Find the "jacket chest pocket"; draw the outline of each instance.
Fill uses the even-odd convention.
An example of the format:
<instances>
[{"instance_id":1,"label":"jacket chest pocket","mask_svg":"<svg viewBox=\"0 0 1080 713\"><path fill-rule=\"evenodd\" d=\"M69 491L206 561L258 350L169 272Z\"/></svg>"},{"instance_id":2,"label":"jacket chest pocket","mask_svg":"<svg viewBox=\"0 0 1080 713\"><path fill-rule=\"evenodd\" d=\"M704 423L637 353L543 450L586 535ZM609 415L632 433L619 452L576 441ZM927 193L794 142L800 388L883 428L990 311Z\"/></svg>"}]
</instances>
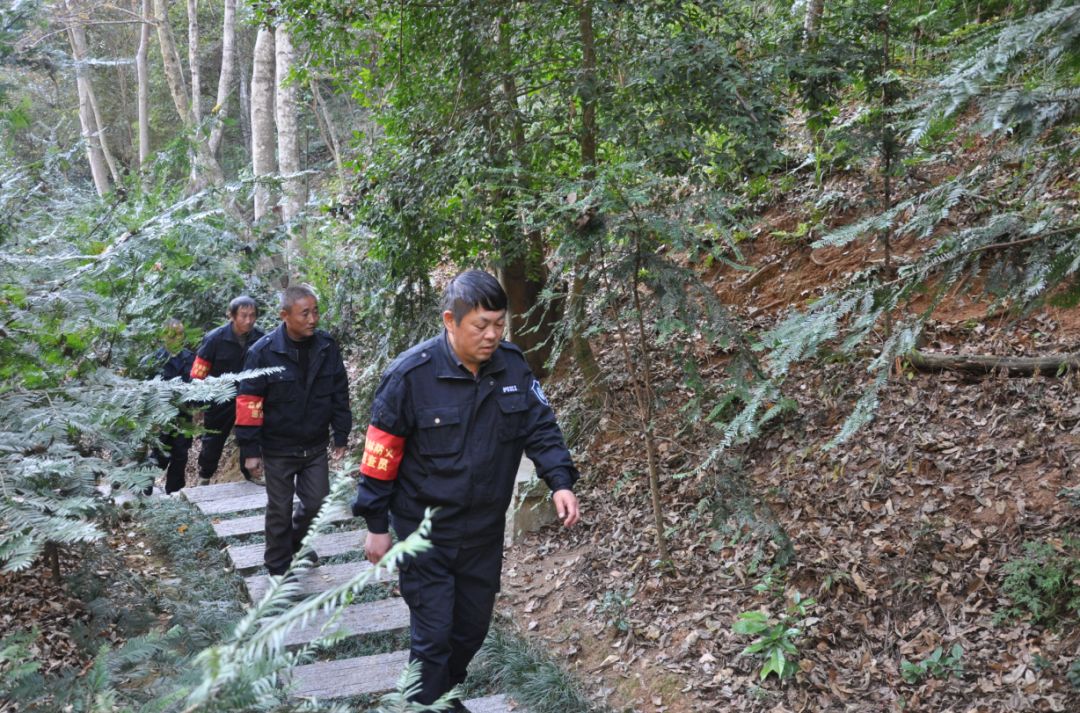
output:
<instances>
[{"instance_id":1,"label":"jacket chest pocket","mask_svg":"<svg viewBox=\"0 0 1080 713\"><path fill-rule=\"evenodd\" d=\"M428 456L443 456L456 454L461 452L464 440L464 430L458 406L420 409L417 413L417 443L420 454Z\"/></svg>"},{"instance_id":2,"label":"jacket chest pocket","mask_svg":"<svg viewBox=\"0 0 1080 713\"><path fill-rule=\"evenodd\" d=\"M297 394L297 386L296 375L285 371L267 376L267 401L275 405L296 400Z\"/></svg>"},{"instance_id":3,"label":"jacket chest pocket","mask_svg":"<svg viewBox=\"0 0 1080 713\"><path fill-rule=\"evenodd\" d=\"M499 422L497 431L500 441L514 440L523 435L528 409L527 394L498 395L497 399L499 410Z\"/></svg>"}]
</instances>

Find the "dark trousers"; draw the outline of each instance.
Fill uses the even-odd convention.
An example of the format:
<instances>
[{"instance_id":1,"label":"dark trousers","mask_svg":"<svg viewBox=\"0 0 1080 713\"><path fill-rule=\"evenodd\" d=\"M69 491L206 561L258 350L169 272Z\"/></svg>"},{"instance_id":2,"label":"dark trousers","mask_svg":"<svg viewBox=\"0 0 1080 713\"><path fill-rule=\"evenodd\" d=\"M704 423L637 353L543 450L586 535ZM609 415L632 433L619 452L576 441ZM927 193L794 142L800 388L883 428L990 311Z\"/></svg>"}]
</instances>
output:
<instances>
[{"instance_id":1,"label":"dark trousers","mask_svg":"<svg viewBox=\"0 0 1080 713\"><path fill-rule=\"evenodd\" d=\"M483 643L490 625L496 595L500 588L503 545L501 538L491 543L473 547L434 545L428 550L402 563L399 576L401 593L410 609L410 659L421 662L421 689L415 700L428 705L465 679L468 665Z\"/></svg>"},{"instance_id":2,"label":"dark trousers","mask_svg":"<svg viewBox=\"0 0 1080 713\"><path fill-rule=\"evenodd\" d=\"M329 492L328 458L325 446L304 455L276 456L263 455L264 476L267 494L267 503L265 519L265 545L264 562L270 574L279 575L286 571L291 563L293 555L298 551L311 523ZM294 493L299 497L294 510L293 503Z\"/></svg>"},{"instance_id":3,"label":"dark trousers","mask_svg":"<svg viewBox=\"0 0 1080 713\"><path fill-rule=\"evenodd\" d=\"M227 439L233 427L235 419L235 404L231 402L227 404L219 404L212 407L204 414L204 426L210 433L203 434L200 438L201 448L198 459L199 477L203 479L212 478L216 471ZM251 474L244 466L242 457L240 457L240 469L245 479L251 480Z\"/></svg>"},{"instance_id":4,"label":"dark trousers","mask_svg":"<svg viewBox=\"0 0 1080 713\"><path fill-rule=\"evenodd\" d=\"M178 491L184 487L186 479L185 474L189 451L192 441L191 437L180 433L164 435L160 438L162 449L155 449L153 454L159 467L166 469L165 493L170 493Z\"/></svg>"}]
</instances>

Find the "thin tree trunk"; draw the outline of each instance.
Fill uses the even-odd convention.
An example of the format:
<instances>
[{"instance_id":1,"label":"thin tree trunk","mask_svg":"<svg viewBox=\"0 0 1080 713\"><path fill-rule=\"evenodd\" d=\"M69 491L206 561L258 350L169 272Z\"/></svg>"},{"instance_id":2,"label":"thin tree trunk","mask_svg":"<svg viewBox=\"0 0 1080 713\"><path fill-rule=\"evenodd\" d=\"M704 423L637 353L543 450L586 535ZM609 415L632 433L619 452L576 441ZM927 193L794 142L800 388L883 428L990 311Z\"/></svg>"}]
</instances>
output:
<instances>
[{"instance_id":1,"label":"thin tree trunk","mask_svg":"<svg viewBox=\"0 0 1080 713\"><path fill-rule=\"evenodd\" d=\"M1043 357L1001 357L989 355L954 355L930 353L914 350L909 355L910 364L921 371L939 371L943 370L958 371L980 375L1001 371L1013 376L1032 376L1036 374L1047 377L1054 377L1066 373L1075 373L1080 367L1080 354L1067 354Z\"/></svg>"},{"instance_id":2,"label":"thin tree trunk","mask_svg":"<svg viewBox=\"0 0 1080 713\"><path fill-rule=\"evenodd\" d=\"M275 57L275 39L273 30L267 27L260 27L255 43L251 87L252 168L255 182L254 197L254 217L256 222L262 220L273 210L272 192L266 180L276 171L274 123L275 100L274 83Z\"/></svg>"},{"instance_id":3,"label":"thin tree trunk","mask_svg":"<svg viewBox=\"0 0 1080 713\"><path fill-rule=\"evenodd\" d=\"M579 95L582 111L580 142L582 174L587 190L596 177L597 143L596 111L595 107L596 79L595 37L593 29L591 0L582 0L579 9L579 27L582 50L582 62ZM590 250L582 249L575 263L575 272L569 296L569 309L572 333L572 352L583 377L588 391L594 401L600 401L603 394L603 389L600 370L585 333L587 315L585 294ZM582 221L581 230L587 230L591 221Z\"/></svg>"},{"instance_id":4,"label":"thin tree trunk","mask_svg":"<svg viewBox=\"0 0 1080 713\"><path fill-rule=\"evenodd\" d=\"M294 83L288 79L295 59L295 54L290 35L284 26L280 26L275 29L276 85L276 110L279 170L282 177L282 221L289 226L289 240L287 255L290 263L300 254L302 231L293 223L300 214L307 198L304 178L301 174L297 112L297 91Z\"/></svg>"},{"instance_id":5,"label":"thin tree trunk","mask_svg":"<svg viewBox=\"0 0 1080 713\"><path fill-rule=\"evenodd\" d=\"M224 180L220 165L210 153L207 143L197 132L197 126L187 92L179 57L168 21L168 0L155 0L155 18L157 25L159 44L168 85L178 114L194 145L193 170L193 188L198 189L203 181L219 186Z\"/></svg>"},{"instance_id":6,"label":"thin tree trunk","mask_svg":"<svg viewBox=\"0 0 1080 713\"><path fill-rule=\"evenodd\" d=\"M101 150L111 175L113 182L117 184L121 183L121 175L105 134L105 126L92 84L89 79L89 75L87 75L88 96L90 105L94 116L94 120L98 131Z\"/></svg>"},{"instance_id":7,"label":"thin tree trunk","mask_svg":"<svg viewBox=\"0 0 1080 713\"><path fill-rule=\"evenodd\" d=\"M345 183L345 173L341 156L339 139L331 116L321 94L319 87L318 80L313 78L311 82L311 87L313 99L313 110L320 127L320 131L325 132L323 137L331 151L340 187L343 191Z\"/></svg>"},{"instance_id":8,"label":"thin tree trunk","mask_svg":"<svg viewBox=\"0 0 1080 713\"><path fill-rule=\"evenodd\" d=\"M224 0L224 14L222 26L222 47L221 68L219 76L215 106L212 110L215 119L211 131L209 142L209 150L212 155L217 156L220 148L225 126L225 120L228 115L228 101L231 94L235 66L236 48L236 23L235 19L236 0Z\"/></svg>"},{"instance_id":9,"label":"thin tree trunk","mask_svg":"<svg viewBox=\"0 0 1080 713\"><path fill-rule=\"evenodd\" d=\"M541 305L541 296L548 278L543 240L540 231L521 226L520 235L500 246L499 279L508 295L509 305L510 331L515 344L522 348L531 369L537 376L544 377L547 373L546 362L552 351L552 336L559 317L558 310L551 304ZM518 196L529 189L525 155L526 145L525 129L518 109L516 80L512 68L510 28L509 18L504 15L500 20L498 30L499 53L503 71L502 88L511 130L511 147L514 163L514 181ZM511 204L506 223L518 222Z\"/></svg>"},{"instance_id":10,"label":"thin tree trunk","mask_svg":"<svg viewBox=\"0 0 1080 713\"><path fill-rule=\"evenodd\" d=\"M239 104L238 113L241 138L244 146L250 149L253 141L251 123L251 103L250 80L253 74L253 68L245 63L238 66L238 96ZM251 52L239 51L238 57L254 56L254 47Z\"/></svg>"},{"instance_id":11,"label":"thin tree trunk","mask_svg":"<svg viewBox=\"0 0 1080 713\"><path fill-rule=\"evenodd\" d=\"M824 0L807 0L806 8L804 17L803 38L803 43L804 49L812 46L816 43L819 33L820 24L824 8Z\"/></svg>"},{"instance_id":12,"label":"thin tree trunk","mask_svg":"<svg viewBox=\"0 0 1080 713\"><path fill-rule=\"evenodd\" d=\"M188 20L188 54L191 95L191 110L196 125L201 124L202 118L201 95L201 75L198 56L199 46L198 0L187 0L186 4Z\"/></svg>"},{"instance_id":13,"label":"thin tree trunk","mask_svg":"<svg viewBox=\"0 0 1080 713\"><path fill-rule=\"evenodd\" d=\"M143 22L140 28L140 38L136 56L137 90L138 157L138 163L140 170L145 167L150 154L149 107L149 80L148 55L152 17L151 0L141 0L141 15Z\"/></svg>"},{"instance_id":14,"label":"thin tree trunk","mask_svg":"<svg viewBox=\"0 0 1080 713\"><path fill-rule=\"evenodd\" d=\"M71 0L65 0L64 5L68 18L68 35L76 71L76 82L79 104L79 115L81 134L86 143L87 157L95 187L99 196L105 196L110 190L109 172L103 149L104 138L94 115L92 97L93 91L85 64L87 42L84 29L79 23Z\"/></svg>"}]
</instances>

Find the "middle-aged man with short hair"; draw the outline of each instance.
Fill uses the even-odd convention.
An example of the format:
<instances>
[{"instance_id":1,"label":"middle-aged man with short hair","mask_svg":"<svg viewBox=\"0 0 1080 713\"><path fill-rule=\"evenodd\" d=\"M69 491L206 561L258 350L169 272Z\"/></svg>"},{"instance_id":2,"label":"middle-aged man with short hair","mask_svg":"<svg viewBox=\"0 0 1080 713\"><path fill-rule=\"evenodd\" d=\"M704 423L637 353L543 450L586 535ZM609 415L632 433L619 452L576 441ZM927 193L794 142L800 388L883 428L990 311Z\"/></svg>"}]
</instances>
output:
<instances>
[{"instance_id":1,"label":"middle-aged man with short hair","mask_svg":"<svg viewBox=\"0 0 1080 713\"><path fill-rule=\"evenodd\" d=\"M579 520L579 505L571 487L579 477L547 399L517 346L501 340L506 320L507 296L495 278L488 273L474 270L457 275L447 286L442 303L444 332L403 352L386 370L374 399L353 513L365 517L368 529L365 548L369 562L378 562L391 547L390 524L402 540L417 529L427 508L438 508L433 518L430 549L400 563L400 590L410 609L411 659L421 663L421 690L416 699L428 705L465 679L467 667L486 636L500 582L505 518L523 451L536 464L538 473L550 487L558 515L566 527ZM453 710L468 710L456 699Z\"/></svg>"},{"instance_id":2,"label":"middle-aged man with short hair","mask_svg":"<svg viewBox=\"0 0 1080 713\"><path fill-rule=\"evenodd\" d=\"M329 466L327 452L332 429L334 458L343 457L353 421L349 407L347 374L338 345L328 333L317 329L319 318L318 298L310 287L296 284L283 291L280 307L281 325L253 345L244 366L248 370L282 366L283 371L242 381L236 403L236 431L246 469L265 478L267 494L264 562L271 576L285 574L329 491ZM300 499L293 509L294 492Z\"/></svg>"},{"instance_id":3,"label":"middle-aged man with short hair","mask_svg":"<svg viewBox=\"0 0 1080 713\"><path fill-rule=\"evenodd\" d=\"M227 314L228 320L225 324L210 331L203 337L190 373L192 379L200 380L207 377L242 371L249 347L264 335L263 331L254 325L258 315L257 303L250 296L242 295L233 299L228 305ZM199 485L208 485L216 471L228 436L233 427L236 410L234 399L223 403L211 404L205 413L203 425L209 431L200 437L201 447L198 459ZM241 458L240 469L245 478L261 484L260 480L245 468Z\"/></svg>"}]
</instances>

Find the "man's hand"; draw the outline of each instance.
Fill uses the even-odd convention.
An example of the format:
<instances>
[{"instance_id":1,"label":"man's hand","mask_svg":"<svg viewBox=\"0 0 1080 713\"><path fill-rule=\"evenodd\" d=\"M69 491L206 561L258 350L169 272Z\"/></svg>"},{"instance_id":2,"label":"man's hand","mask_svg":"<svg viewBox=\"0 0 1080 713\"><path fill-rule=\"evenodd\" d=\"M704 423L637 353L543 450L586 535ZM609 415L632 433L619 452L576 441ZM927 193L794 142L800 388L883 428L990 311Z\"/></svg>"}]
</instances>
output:
<instances>
[{"instance_id":1,"label":"man's hand","mask_svg":"<svg viewBox=\"0 0 1080 713\"><path fill-rule=\"evenodd\" d=\"M336 461L341 459L345 456L347 448L344 446L336 446L332 448L331 455L331 459Z\"/></svg>"},{"instance_id":2,"label":"man's hand","mask_svg":"<svg viewBox=\"0 0 1080 713\"><path fill-rule=\"evenodd\" d=\"M263 478L263 460L259 457L249 457L244 460L244 468L255 478Z\"/></svg>"},{"instance_id":3,"label":"man's hand","mask_svg":"<svg viewBox=\"0 0 1080 713\"><path fill-rule=\"evenodd\" d=\"M377 534L369 532L366 537L364 546L366 555L369 562L373 564L377 564L391 547L392 543L391 537L389 533Z\"/></svg>"},{"instance_id":4,"label":"man's hand","mask_svg":"<svg viewBox=\"0 0 1080 713\"><path fill-rule=\"evenodd\" d=\"M565 527L570 527L576 524L580 520L579 504L575 494L570 489L561 489L553 493L553 501L556 507L557 515Z\"/></svg>"}]
</instances>

